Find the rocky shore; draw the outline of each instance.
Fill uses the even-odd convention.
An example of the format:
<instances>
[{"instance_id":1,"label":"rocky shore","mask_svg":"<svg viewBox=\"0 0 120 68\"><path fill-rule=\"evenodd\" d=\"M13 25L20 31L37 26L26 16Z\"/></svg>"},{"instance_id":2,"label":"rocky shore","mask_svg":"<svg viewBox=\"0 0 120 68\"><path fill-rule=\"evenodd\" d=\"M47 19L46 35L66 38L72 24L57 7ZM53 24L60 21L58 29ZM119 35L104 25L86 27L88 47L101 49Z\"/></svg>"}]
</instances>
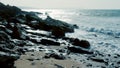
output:
<instances>
[{"instance_id":1,"label":"rocky shore","mask_svg":"<svg viewBox=\"0 0 120 68\"><path fill-rule=\"evenodd\" d=\"M76 29L79 27L75 24L69 24L65 22L58 20L56 20L52 18L49 16L44 20L37 15L41 14L43 13L33 12L29 12L23 11L17 7L15 6L3 5L5 4L0 3L0 67L7 68L119 68L120 66L120 60L116 60L120 58L120 55L118 54L113 54L115 55L101 53L97 51L91 49L91 45L89 42L89 41L76 38L72 37L66 37L65 34L74 32L74 29ZM76 56L79 56L79 58L74 57Z\"/></svg>"}]
</instances>

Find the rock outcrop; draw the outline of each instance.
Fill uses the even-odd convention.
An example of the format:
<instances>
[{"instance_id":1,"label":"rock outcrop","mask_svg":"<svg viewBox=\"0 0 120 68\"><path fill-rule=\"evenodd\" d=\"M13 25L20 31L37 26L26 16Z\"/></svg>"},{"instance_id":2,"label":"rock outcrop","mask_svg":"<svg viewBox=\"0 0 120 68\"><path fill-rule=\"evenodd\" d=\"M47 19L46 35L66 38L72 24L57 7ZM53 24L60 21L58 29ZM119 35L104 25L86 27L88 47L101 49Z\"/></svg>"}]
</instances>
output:
<instances>
[{"instance_id":1,"label":"rock outcrop","mask_svg":"<svg viewBox=\"0 0 120 68\"><path fill-rule=\"evenodd\" d=\"M23 11L17 7L13 6L5 5L1 3L0 4L0 67L7 68L14 68L14 61L16 60L23 54L27 51L33 51L31 52L35 51L31 49L33 45L34 46L43 46L45 45L47 47L53 46L54 47L58 47L58 48L63 45L65 45L63 49L60 50L60 49L57 50L56 53L51 53L46 55L45 58L52 58L56 59L63 60L66 58L64 54L63 56L63 53L68 54L67 51L75 53L86 54L92 54L92 52L90 50L89 52L90 44L89 42L85 40L81 40L73 38L67 38L67 40L65 40L65 33L72 32L74 32L74 29L77 28L78 28L77 25L68 24L68 23L58 20L56 20L52 18L49 16L44 20L38 16L36 12L29 12ZM47 31L51 34L48 35L40 34L29 32L27 32L27 30L35 31L36 30L40 30ZM74 46L72 46L72 47L65 43L65 44L62 43L58 40L63 40L68 43ZM43 50L41 51L48 50L43 48L44 50L40 49ZM69 41L69 42L67 41L68 39ZM28 48L26 47L29 46ZM49 44L50 46L48 46ZM54 40L51 40L52 39Z\"/></svg>"}]
</instances>

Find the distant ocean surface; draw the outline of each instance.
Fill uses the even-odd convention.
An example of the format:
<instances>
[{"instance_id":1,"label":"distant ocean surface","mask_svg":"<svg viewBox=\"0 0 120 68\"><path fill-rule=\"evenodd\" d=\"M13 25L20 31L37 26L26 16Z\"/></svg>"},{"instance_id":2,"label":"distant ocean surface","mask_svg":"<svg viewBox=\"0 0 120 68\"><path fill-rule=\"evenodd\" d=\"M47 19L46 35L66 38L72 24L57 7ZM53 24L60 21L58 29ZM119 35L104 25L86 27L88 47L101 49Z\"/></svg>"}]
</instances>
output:
<instances>
[{"instance_id":1,"label":"distant ocean surface","mask_svg":"<svg viewBox=\"0 0 120 68\"><path fill-rule=\"evenodd\" d=\"M75 33L66 35L68 36L75 37L82 39L86 39L90 41L93 45L93 47L92 48L97 50L100 51L108 53L120 53L120 10L92 10L93 9L87 10L71 9L67 10L69 9L25 9L23 10L31 11L42 12L43 14L44 15L39 15L39 16L44 18L46 17L45 15L46 11L52 18L60 20L67 22L67 23L76 24L79 26L79 29L76 29Z\"/></svg>"}]
</instances>

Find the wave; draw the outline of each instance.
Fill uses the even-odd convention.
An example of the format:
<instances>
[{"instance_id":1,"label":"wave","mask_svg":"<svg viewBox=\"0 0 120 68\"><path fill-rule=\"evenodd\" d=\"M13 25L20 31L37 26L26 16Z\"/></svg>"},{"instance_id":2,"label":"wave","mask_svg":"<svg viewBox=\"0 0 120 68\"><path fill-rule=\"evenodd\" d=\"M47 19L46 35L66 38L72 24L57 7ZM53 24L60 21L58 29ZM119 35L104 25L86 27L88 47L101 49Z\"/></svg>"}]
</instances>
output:
<instances>
[{"instance_id":1,"label":"wave","mask_svg":"<svg viewBox=\"0 0 120 68\"><path fill-rule=\"evenodd\" d=\"M120 32L111 30L100 28L102 29L98 29L94 27L82 27L84 26L80 27L80 28L89 32L94 32L104 34L116 37L116 38L120 38Z\"/></svg>"}]
</instances>

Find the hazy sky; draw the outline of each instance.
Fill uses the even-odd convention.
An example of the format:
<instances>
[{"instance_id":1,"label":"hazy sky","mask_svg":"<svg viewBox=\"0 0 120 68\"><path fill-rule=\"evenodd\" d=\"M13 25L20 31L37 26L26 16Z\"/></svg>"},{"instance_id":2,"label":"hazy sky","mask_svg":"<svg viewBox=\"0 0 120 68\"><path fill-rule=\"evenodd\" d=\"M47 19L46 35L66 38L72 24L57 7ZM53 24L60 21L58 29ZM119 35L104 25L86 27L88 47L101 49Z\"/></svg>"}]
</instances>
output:
<instances>
[{"instance_id":1,"label":"hazy sky","mask_svg":"<svg viewBox=\"0 0 120 68\"><path fill-rule=\"evenodd\" d=\"M120 9L120 0L0 0L0 2L7 4L19 6L25 7L40 8L75 8L90 9Z\"/></svg>"}]
</instances>

